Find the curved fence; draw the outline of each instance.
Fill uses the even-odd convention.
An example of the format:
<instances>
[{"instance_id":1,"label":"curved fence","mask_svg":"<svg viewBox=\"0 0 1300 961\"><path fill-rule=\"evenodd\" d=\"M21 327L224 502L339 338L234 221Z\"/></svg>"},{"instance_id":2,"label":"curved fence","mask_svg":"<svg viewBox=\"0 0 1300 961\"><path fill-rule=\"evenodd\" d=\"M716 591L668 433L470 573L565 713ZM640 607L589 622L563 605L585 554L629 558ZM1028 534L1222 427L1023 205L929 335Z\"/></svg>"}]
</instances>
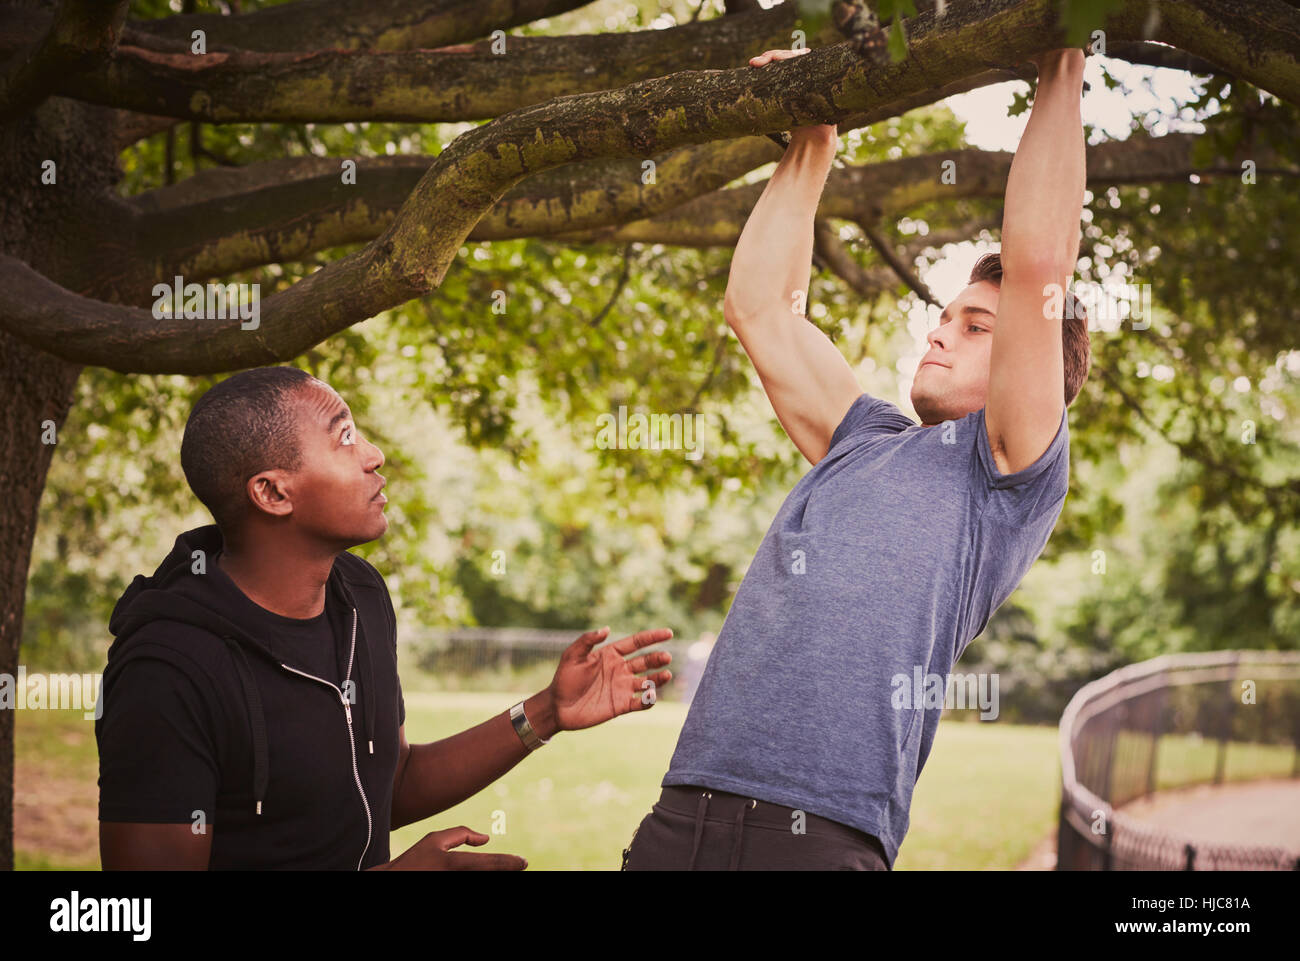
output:
<instances>
[{"instance_id":1,"label":"curved fence","mask_svg":"<svg viewBox=\"0 0 1300 961\"><path fill-rule=\"evenodd\" d=\"M1221 844L1175 833L1125 814L1123 805L1159 790L1196 784L1235 782L1264 777L1300 777L1300 652L1227 651L1201 654L1175 654L1127 666L1085 686L1070 700L1059 725L1062 789L1058 836L1057 870L1191 870L1300 869L1300 852L1284 846Z\"/></svg>"}]
</instances>

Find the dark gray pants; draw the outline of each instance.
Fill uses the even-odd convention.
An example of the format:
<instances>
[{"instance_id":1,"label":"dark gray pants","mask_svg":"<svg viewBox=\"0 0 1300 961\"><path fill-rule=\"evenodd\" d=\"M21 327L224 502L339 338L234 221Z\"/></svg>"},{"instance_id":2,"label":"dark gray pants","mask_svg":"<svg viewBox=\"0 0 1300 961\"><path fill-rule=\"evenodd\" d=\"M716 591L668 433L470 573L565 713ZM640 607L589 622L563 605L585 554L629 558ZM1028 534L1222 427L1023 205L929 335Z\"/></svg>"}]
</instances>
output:
<instances>
[{"instance_id":1,"label":"dark gray pants","mask_svg":"<svg viewBox=\"0 0 1300 961\"><path fill-rule=\"evenodd\" d=\"M664 786L660 799L640 824L623 856L623 870L890 870L883 848L875 837L839 823L808 813L797 819L794 809L709 788ZM804 833L795 833L802 823Z\"/></svg>"}]
</instances>

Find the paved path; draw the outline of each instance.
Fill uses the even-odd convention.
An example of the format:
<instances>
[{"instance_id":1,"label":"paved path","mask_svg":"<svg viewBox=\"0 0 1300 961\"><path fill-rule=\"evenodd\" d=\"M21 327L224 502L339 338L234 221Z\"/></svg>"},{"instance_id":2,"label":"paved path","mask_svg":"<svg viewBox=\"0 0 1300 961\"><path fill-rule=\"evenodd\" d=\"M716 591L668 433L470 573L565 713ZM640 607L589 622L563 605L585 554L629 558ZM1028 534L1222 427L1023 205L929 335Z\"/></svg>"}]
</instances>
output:
<instances>
[{"instance_id":1,"label":"paved path","mask_svg":"<svg viewBox=\"0 0 1300 961\"><path fill-rule=\"evenodd\" d=\"M1300 778L1256 781L1219 786L1201 785L1166 791L1132 802L1121 809L1127 815L1159 826L1173 833L1186 835L1208 843L1279 846L1291 849L1300 857ZM1017 870L1054 870L1056 861L1056 834L1054 830L1037 844L1029 856L1017 866Z\"/></svg>"},{"instance_id":2,"label":"paved path","mask_svg":"<svg viewBox=\"0 0 1300 961\"><path fill-rule=\"evenodd\" d=\"M1300 852L1300 779L1266 780L1218 786L1202 785L1165 792L1133 802L1122 809L1127 815L1209 843L1280 846Z\"/></svg>"}]
</instances>

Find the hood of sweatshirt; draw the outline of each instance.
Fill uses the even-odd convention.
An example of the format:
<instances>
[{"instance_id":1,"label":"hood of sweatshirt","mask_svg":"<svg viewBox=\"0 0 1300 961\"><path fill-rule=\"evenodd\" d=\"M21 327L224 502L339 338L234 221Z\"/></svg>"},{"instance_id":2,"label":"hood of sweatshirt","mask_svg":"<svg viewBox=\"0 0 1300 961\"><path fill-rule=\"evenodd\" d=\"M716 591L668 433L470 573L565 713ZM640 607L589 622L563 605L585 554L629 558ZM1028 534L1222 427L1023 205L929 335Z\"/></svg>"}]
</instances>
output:
<instances>
[{"instance_id":1,"label":"hood of sweatshirt","mask_svg":"<svg viewBox=\"0 0 1300 961\"><path fill-rule=\"evenodd\" d=\"M194 574L200 558L205 566L213 564L224 543L218 527L209 525L179 534L170 552L151 576L137 575L116 603L108 625L114 638L108 650L105 674L124 659L140 627L159 619L180 622L198 627L221 639L228 646L240 679L253 738L253 786L259 814L269 779L267 740L262 701L248 657L262 657L279 667L289 670L271 648L245 626L229 618L210 578ZM366 615L361 613L358 625L358 607L347 584L346 558L359 565L360 560L343 551L335 561L327 582L325 608L336 637L346 638L357 630L356 650L362 675L361 704L366 736L373 754L374 704L367 692L374 691L368 639L383 636L376 624L366 631Z\"/></svg>"}]
</instances>

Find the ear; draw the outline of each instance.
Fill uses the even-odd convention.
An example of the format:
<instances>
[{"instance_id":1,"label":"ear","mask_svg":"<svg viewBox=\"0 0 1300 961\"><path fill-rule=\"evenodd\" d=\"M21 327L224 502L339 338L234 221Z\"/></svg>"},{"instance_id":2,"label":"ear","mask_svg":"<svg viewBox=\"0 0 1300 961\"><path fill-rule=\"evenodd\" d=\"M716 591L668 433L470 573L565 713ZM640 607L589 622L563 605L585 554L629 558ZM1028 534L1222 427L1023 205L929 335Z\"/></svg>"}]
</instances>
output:
<instances>
[{"instance_id":1,"label":"ear","mask_svg":"<svg viewBox=\"0 0 1300 961\"><path fill-rule=\"evenodd\" d=\"M246 484L246 493L250 502L254 509L273 516L287 516L292 513L292 492L290 488L290 473L279 469L273 469L260 472L249 479Z\"/></svg>"}]
</instances>

